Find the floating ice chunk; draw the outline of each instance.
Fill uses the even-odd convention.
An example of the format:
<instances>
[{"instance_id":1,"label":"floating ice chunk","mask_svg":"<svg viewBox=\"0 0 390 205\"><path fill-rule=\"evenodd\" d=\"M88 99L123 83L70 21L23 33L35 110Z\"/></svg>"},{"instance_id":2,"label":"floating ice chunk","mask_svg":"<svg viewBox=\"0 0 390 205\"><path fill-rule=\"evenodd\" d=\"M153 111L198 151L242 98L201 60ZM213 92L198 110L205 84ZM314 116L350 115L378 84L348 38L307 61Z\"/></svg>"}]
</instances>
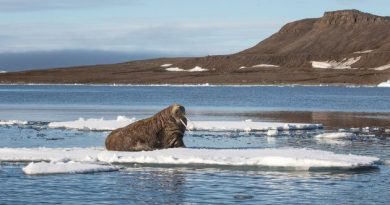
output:
<instances>
[{"instance_id":1,"label":"floating ice chunk","mask_svg":"<svg viewBox=\"0 0 390 205\"><path fill-rule=\"evenodd\" d=\"M277 136L279 133L280 132L276 129L269 129L267 132L267 136Z\"/></svg>"},{"instance_id":2,"label":"floating ice chunk","mask_svg":"<svg viewBox=\"0 0 390 205\"><path fill-rule=\"evenodd\" d=\"M51 161L62 162L71 160L76 161L87 161L89 162L97 160L96 155L105 149L101 148L0 148L0 161L16 162L47 161Z\"/></svg>"},{"instance_id":3,"label":"floating ice chunk","mask_svg":"<svg viewBox=\"0 0 390 205\"><path fill-rule=\"evenodd\" d=\"M361 59L361 56L357 56L359 57L345 58L343 60L339 61L331 60L333 61L312 61L312 66L313 68L332 69L355 69L351 67L352 65L353 64L357 62Z\"/></svg>"},{"instance_id":4,"label":"floating ice chunk","mask_svg":"<svg viewBox=\"0 0 390 205\"><path fill-rule=\"evenodd\" d=\"M164 164L196 164L219 165L242 166L257 166L280 167L292 167L304 169L326 167L337 167L352 168L362 166L371 166L380 159L376 157L359 156L355 155L336 154L331 152L325 151L302 149L289 148L269 149L199 149L177 148L145 152L101 152L98 157L100 161L120 163L141 163ZM118 156L116 160L112 160L113 153Z\"/></svg>"},{"instance_id":5,"label":"floating ice chunk","mask_svg":"<svg viewBox=\"0 0 390 205\"><path fill-rule=\"evenodd\" d=\"M372 52L374 50L365 50L363 51L357 51L353 53L355 54L364 54Z\"/></svg>"},{"instance_id":6,"label":"floating ice chunk","mask_svg":"<svg viewBox=\"0 0 390 205\"><path fill-rule=\"evenodd\" d=\"M245 69L246 67L247 66L243 66L239 67L239 69Z\"/></svg>"},{"instance_id":7,"label":"floating ice chunk","mask_svg":"<svg viewBox=\"0 0 390 205\"><path fill-rule=\"evenodd\" d=\"M178 67L169 67L171 68L166 68L165 70L173 72L178 72L185 71L185 70Z\"/></svg>"},{"instance_id":8,"label":"floating ice chunk","mask_svg":"<svg viewBox=\"0 0 390 205\"><path fill-rule=\"evenodd\" d=\"M166 68L172 66L172 64L162 64L161 67Z\"/></svg>"},{"instance_id":9,"label":"floating ice chunk","mask_svg":"<svg viewBox=\"0 0 390 205\"><path fill-rule=\"evenodd\" d=\"M280 67L278 65L266 64L257 64L259 65L254 65L251 67L256 68L272 67Z\"/></svg>"},{"instance_id":10,"label":"floating ice chunk","mask_svg":"<svg viewBox=\"0 0 390 205\"><path fill-rule=\"evenodd\" d=\"M390 80L383 82L377 85L379 87L390 87Z\"/></svg>"},{"instance_id":11,"label":"floating ice chunk","mask_svg":"<svg viewBox=\"0 0 390 205\"><path fill-rule=\"evenodd\" d=\"M378 66L380 67L370 68L374 70L381 71L386 70L390 68L390 64L386 64L388 65Z\"/></svg>"},{"instance_id":12,"label":"floating ice chunk","mask_svg":"<svg viewBox=\"0 0 390 205\"><path fill-rule=\"evenodd\" d=\"M282 167L296 167L306 169L313 167L332 167L353 168L363 166L373 166L380 159L376 157L362 156L348 154L337 154L326 151L304 149L288 148L266 149L200 149L178 148L141 152L117 152L94 148L30 148L0 148L0 161L25 161L50 161L54 158L59 159L67 159L62 161L52 162L53 166L59 166L63 171L63 165L74 167L68 160L75 161L80 163L87 162L94 165L85 157L88 156L97 159L96 164L99 162L110 163L140 163L163 164L196 164L215 165L244 166L259 166ZM40 164L37 169L41 170L42 166L51 165L45 164Z\"/></svg>"},{"instance_id":13,"label":"floating ice chunk","mask_svg":"<svg viewBox=\"0 0 390 205\"><path fill-rule=\"evenodd\" d=\"M96 164L76 162L72 161L68 161L70 162L40 162L36 163L32 162L22 169L25 174L32 175L45 174L49 174L74 173L87 173L102 172L117 171L118 169L119 168L113 166L107 165Z\"/></svg>"},{"instance_id":14,"label":"floating ice chunk","mask_svg":"<svg viewBox=\"0 0 390 205\"><path fill-rule=\"evenodd\" d=\"M353 139L357 136L353 133L343 132L339 132L335 133L327 133L316 135L315 138L320 139L350 139L348 140Z\"/></svg>"},{"instance_id":15,"label":"floating ice chunk","mask_svg":"<svg viewBox=\"0 0 390 205\"><path fill-rule=\"evenodd\" d=\"M350 128L350 130L349 128L350 132L359 132L360 130L360 128Z\"/></svg>"},{"instance_id":16,"label":"floating ice chunk","mask_svg":"<svg viewBox=\"0 0 390 205\"><path fill-rule=\"evenodd\" d=\"M188 122L187 127L190 130L215 131L267 131L268 129L289 130L302 130L321 129L323 125L319 124L308 124L292 123L288 124L287 128L285 123L265 122L255 122L247 120L243 121L192 121ZM109 130L113 130L118 128L123 127L136 121L136 118L127 118L123 116L118 116L116 120L104 120L103 118L97 119L92 118L90 119L86 119L80 118L76 121L60 122L52 122L47 125L51 128L64 128L71 129L103 131Z\"/></svg>"},{"instance_id":17,"label":"floating ice chunk","mask_svg":"<svg viewBox=\"0 0 390 205\"><path fill-rule=\"evenodd\" d=\"M0 125L25 125L29 122L26 121L18 120L0 120Z\"/></svg>"},{"instance_id":18,"label":"floating ice chunk","mask_svg":"<svg viewBox=\"0 0 390 205\"><path fill-rule=\"evenodd\" d=\"M201 66L196 66L193 68L186 71L191 72L201 72L208 71L208 69L200 67Z\"/></svg>"},{"instance_id":19,"label":"floating ice chunk","mask_svg":"<svg viewBox=\"0 0 390 205\"><path fill-rule=\"evenodd\" d=\"M53 128L66 128L70 129L89 130L113 130L122 127L126 126L136 121L136 119L134 118L128 118L124 116L117 116L117 120L104 120L103 118L97 119L92 118L90 119L79 118L79 119L75 121L61 122L52 122L48 124L48 127Z\"/></svg>"}]
</instances>

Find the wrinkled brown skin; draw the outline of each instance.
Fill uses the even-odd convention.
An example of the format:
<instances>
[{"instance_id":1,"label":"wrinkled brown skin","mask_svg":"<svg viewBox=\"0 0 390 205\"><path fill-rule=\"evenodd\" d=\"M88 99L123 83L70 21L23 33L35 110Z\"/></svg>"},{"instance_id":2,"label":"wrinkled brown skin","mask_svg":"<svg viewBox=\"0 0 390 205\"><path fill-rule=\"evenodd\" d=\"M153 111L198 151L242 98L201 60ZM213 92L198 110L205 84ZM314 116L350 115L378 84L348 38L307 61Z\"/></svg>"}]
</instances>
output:
<instances>
[{"instance_id":1,"label":"wrinkled brown skin","mask_svg":"<svg viewBox=\"0 0 390 205\"><path fill-rule=\"evenodd\" d=\"M185 109L182 105L174 104L162 110L153 116L149 118L137 121L125 127L117 129L111 132L106 139L105 144L107 150L118 151L148 151L158 149L185 147L183 140L183 136L186 128L180 120L187 124L187 120L185 116Z\"/></svg>"}]
</instances>

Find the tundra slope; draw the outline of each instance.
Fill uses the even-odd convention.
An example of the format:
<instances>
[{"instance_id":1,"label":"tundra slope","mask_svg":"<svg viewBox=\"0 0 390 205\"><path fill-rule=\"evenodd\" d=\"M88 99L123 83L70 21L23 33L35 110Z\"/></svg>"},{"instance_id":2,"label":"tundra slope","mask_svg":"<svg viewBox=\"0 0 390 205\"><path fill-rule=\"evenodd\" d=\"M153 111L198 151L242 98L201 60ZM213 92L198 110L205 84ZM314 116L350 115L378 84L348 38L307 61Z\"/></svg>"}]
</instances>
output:
<instances>
[{"instance_id":1,"label":"tundra slope","mask_svg":"<svg viewBox=\"0 0 390 205\"><path fill-rule=\"evenodd\" d=\"M320 18L304 19L286 24L276 33L251 48L234 54L186 58L164 58L129 62L116 64L37 70L0 74L0 83L112 83L135 84L196 84L200 83L223 84L341 84L376 85L390 79L390 17L383 17L361 12L357 10L342 10L340 11L327 12Z\"/></svg>"}]
</instances>

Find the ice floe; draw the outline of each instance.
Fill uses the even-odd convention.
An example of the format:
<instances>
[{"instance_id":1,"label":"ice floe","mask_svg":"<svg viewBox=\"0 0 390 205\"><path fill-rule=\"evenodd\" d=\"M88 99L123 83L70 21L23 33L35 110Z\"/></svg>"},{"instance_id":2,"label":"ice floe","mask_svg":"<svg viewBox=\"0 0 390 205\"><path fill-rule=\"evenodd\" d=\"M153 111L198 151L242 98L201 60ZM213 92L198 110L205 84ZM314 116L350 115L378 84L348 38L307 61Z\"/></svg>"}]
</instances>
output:
<instances>
[{"instance_id":1,"label":"ice floe","mask_svg":"<svg viewBox=\"0 0 390 205\"><path fill-rule=\"evenodd\" d=\"M119 168L109 165L104 165L93 163L76 162L72 161L67 161L69 162L32 162L30 163L22 169L24 173L29 175L48 174L57 174L72 173L70 174L77 173L89 173L102 172L117 171L118 169Z\"/></svg>"},{"instance_id":2,"label":"ice floe","mask_svg":"<svg viewBox=\"0 0 390 205\"><path fill-rule=\"evenodd\" d=\"M164 68L172 66L173 65L168 63L166 64L162 64L161 67L165 67Z\"/></svg>"},{"instance_id":3,"label":"ice floe","mask_svg":"<svg viewBox=\"0 0 390 205\"><path fill-rule=\"evenodd\" d=\"M214 131L256 131L279 130L303 130L320 129L323 127L322 124L311 124L293 123L289 123L265 122L241 121L191 121L187 123L187 128L190 130Z\"/></svg>"},{"instance_id":4,"label":"ice floe","mask_svg":"<svg viewBox=\"0 0 390 205\"><path fill-rule=\"evenodd\" d=\"M254 65L251 67L255 68L259 68L270 67L280 67L278 65L268 64L259 64L258 65Z\"/></svg>"},{"instance_id":5,"label":"ice floe","mask_svg":"<svg viewBox=\"0 0 390 205\"><path fill-rule=\"evenodd\" d=\"M266 131L271 129L276 130L303 130L320 129L324 126L321 124L283 123L269 122L256 122L245 120L247 121L190 121L186 124L188 129L194 131ZM106 120L102 118L98 119L93 118L89 119L80 118L74 121L56 122L52 122L48 124L48 127L53 128L63 128L70 129L87 130L104 131L113 130L118 128L123 127L136 121L136 118L128 118L123 116L119 116L114 120Z\"/></svg>"},{"instance_id":6,"label":"ice floe","mask_svg":"<svg viewBox=\"0 0 390 205\"><path fill-rule=\"evenodd\" d=\"M7 73L7 71L1 71L0 69L0 74L5 73Z\"/></svg>"},{"instance_id":7,"label":"ice floe","mask_svg":"<svg viewBox=\"0 0 390 205\"><path fill-rule=\"evenodd\" d=\"M373 70L381 71L386 70L390 68L390 64L386 64L388 65L378 66L380 67L370 68Z\"/></svg>"},{"instance_id":8,"label":"ice floe","mask_svg":"<svg viewBox=\"0 0 390 205\"><path fill-rule=\"evenodd\" d=\"M152 151L134 152L117 152L94 148L0 148L0 161L26 161L27 158L30 161L51 161L54 157L58 161L65 159L69 161L94 163L124 163L157 164L189 165L193 164L216 166L224 165L229 166L245 166L268 167L287 167L300 169L337 167L338 168L354 168L363 166L374 166L380 159L376 157L345 154L338 154L331 152L318 150L291 148L250 149L204 149L176 148ZM39 171L48 164L39 164L38 169ZM54 167L60 167L61 163L54 163ZM95 158L97 161L90 161Z\"/></svg>"},{"instance_id":9,"label":"ice floe","mask_svg":"<svg viewBox=\"0 0 390 205\"><path fill-rule=\"evenodd\" d=\"M320 139L346 139L350 140L356 138L356 135L354 133L342 132L336 132L332 133L326 133L320 134L315 136L315 138Z\"/></svg>"},{"instance_id":10,"label":"ice floe","mask_svg":"<svg viewBox=\"0 0 390 205\"><path fill-rule=\"evenodd\" d=\"M313 61L311 62L313 68L332 69L355 69L351 67L352 65L353 64L357 62L361 59L361 56L357 56L359 57L345 58L340 61L330 60L332 61Z\"/></svg>"},{"instance_id":11,"label":"ice floe","mask_svg":"<svg viewBox=\"0 0 390 205\"><path fill-rule=\"evenodd\" d=\"M52 122L48 124L48 127L53 128L66 128L70 129L87 130L100 130L98 131L113 130L122 127L126 126L136 121L136 119L134 118L128 118L124 116L117 116L117 119L111 120L106 120L103 118L97 119L93 118L89 119L79 118L79 119L75 121L59 122Z\"/></svg>"},{"instance_id":12,"label":"ice floe","mask_svg":"<svg viewBox=\"0 0 390 205\"><path fill-rule=\"evenodd\" d=\"M379 87L390 87L390 80L383 82L377 85Z\"/></svg>"},{"instance_id":13,"label":"ice floe","mask_svg":"<svg viewBox=\"0 0 390 205\"><path fill-rule=\"evenodd\" d=\"M17 120L0 120L0 126L3 125L24 125L28 123L27 121Z\"/></svg>"}]
</instances>

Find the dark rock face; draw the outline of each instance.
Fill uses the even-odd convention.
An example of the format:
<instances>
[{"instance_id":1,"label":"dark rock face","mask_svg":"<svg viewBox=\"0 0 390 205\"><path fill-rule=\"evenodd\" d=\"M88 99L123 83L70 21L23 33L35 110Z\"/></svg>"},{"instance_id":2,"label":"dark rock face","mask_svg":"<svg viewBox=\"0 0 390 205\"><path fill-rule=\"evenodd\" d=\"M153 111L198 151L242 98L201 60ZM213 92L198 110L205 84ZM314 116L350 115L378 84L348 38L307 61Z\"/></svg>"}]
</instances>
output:
<instances>
[{"instance_id":1,"label":"dark rock face","mask_svg":"<svg viewBox=\"0 0 390 205\"><path fill-rule=\"evenodd\" d=\"M149 118L137 121L125 127L117 129L111 132L106 139L105 145L108 150L119 151L144 151L169 148L181 147L185 147L183 140L183 136L186 128L187 121L185 115L185 108L182 106L177 104L173 104Z\"/></svg>"}]
</instances>

